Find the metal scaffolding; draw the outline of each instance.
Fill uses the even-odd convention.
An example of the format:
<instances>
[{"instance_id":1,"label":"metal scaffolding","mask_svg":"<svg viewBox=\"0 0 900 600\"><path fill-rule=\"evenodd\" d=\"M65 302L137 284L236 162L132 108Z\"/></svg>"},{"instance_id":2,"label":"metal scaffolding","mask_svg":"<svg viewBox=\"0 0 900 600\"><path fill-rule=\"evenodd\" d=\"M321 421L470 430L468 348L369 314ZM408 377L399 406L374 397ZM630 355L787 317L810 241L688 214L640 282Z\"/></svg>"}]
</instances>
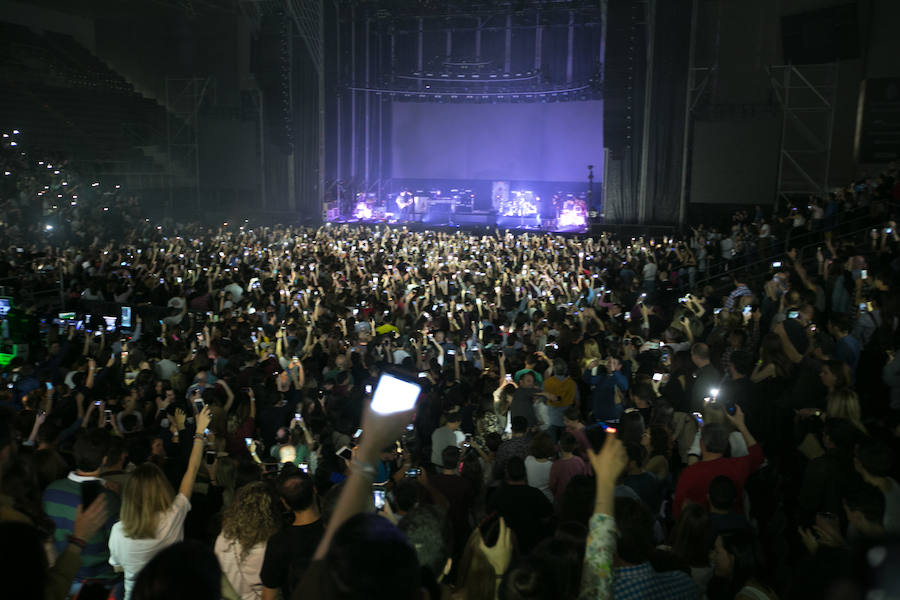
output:
<instances>
[{"instance_id":1,"label":"metal scaffolding","mask_svg":"<svg viewBox=\"0 0 900 600\"><path fill-rule=\"evenodd\" d=\"M286 0L287 8L306 47L317 75L317 137L318 157L316 179L316 213L321 214L325 201L325 80L324 57L324 0Z\"/></svg>"},{"instance_id":2,"label":"metal scaffolding","mask_svg":"<svg viewBox=\"0 0 900 600\"><path fill-rule=\"evenodd\" d=\"M829 191L829 174L838 72L837 62L814 65L785 65L769 66L768 71L771 83L782 110L782 126L775 207L777 211L781 203L799 199L805 200L810 195L823 196Z\"/></svg>"},{"instance_id":3,"label":"metal scaffolding","mask_svg":"<svg viewBox=\"0 0 900 600\"><path fill-rule=\"evenodd\" d=\"M180 206L198 207L200 197L199 154L199 113L205 98L211 91L213 86L212 79L208 78L167 78L165 88L167 149L167 174L169 197L169 204L167 214L171 215L177 199Z\"/></svg>"}]
</instances>

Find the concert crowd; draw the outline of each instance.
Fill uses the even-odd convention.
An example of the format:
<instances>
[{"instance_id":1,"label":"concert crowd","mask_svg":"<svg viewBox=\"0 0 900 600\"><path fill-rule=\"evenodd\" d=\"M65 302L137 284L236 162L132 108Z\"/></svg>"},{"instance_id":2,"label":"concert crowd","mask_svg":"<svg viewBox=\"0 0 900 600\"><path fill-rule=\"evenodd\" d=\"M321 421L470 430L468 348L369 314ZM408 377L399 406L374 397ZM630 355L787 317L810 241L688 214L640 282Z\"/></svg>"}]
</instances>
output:
<instances>
[{"instance_id":1,"label":"concert crowd","mask_svg":"<svg viewBox=\"0 0 900 600\"><path fill-rule=\"evenodd\" d=\"M58 179L19 160L6 186L0 271L5 292L0 399L0 532L5 593L16 598L234 599L375 598L545 599L656 598L834 598L896 593L900 507L900 396L898 236L892 213L900 194L896 168L774 216L750 209L720 228L700 226L678 237L568 236L500 231L416 231L385 226L263 227L244 221L207 226L154 222L101 196L80 205L29 210L31 197ZM368 405L390 373L422 387L414 410L384 414Z\"/></svg>"}]
</instances>

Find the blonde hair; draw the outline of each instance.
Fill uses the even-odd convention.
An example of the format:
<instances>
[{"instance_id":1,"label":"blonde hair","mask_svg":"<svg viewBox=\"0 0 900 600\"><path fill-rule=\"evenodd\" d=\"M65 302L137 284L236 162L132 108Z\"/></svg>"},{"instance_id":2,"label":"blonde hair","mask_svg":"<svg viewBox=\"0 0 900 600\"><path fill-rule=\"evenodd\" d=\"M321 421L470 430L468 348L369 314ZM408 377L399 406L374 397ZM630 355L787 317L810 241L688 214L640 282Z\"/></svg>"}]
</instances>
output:
<instances>
[{"instance_id":1,"label":"blonde hair","mask_svg":"<svg viewBox=\"0 0 900 600\"><path fill-rule=\"evenodd\" d=\"M239 544L241 561L245 559L250 550L258 544L265 542L280 529L274 506L273 496L263 482L254 482L243 487L239 490L234 501L224 512L222 527L222 535L230 542Z\"/></svg>"},{"instance_id":2,"label":"blonde hair","mask_svg":"<svg viewBox=\"0 0 900 600\"><path fill-rule=\"evenodd\" d=\"M826 409L826 413L829 418L839 418L844 419L850 422L865 434L867 431L861 421L861 411L858 397L855 391L847 388L841 388L828 395Z\"/></svg>"},{"instance_id":3,"label":"blonde hair","mask_svg":"<svg viewBox=\"0 0 900 600\"><path fill-rule=\"evenodd\" d=\"M470 536L461 556L459 571L457 577L457 588L465 593L461 596L468 600L493 600L495 596L496 573L481 548L482 537L480 528L476 527Z\"/></svg>"},{"instance_id":4,"label":"blonde hair","mask_svg":"<svg viewBox=\"0 0 900 600\"><path fill-rule=\"evenodd\" d=\"M587 369L590 364L593 360L602 358L596 340L589 339L584 342L583 349L584 355L582 361L582 369Z\"/></svg>"},{"instance_id":5,"label":"blonde hair","mask_svg":"<svg viewBox=\"0 0 900 600\"><path fill-rule=\"evenodd\" d=\"M174 499L174 492L171 485L159 467L152 463L144 463L134 470L126 483L122 496L120 518L125 535L133 539L151 539L156 537L158 523L160 515L170 508Z\"/></svg>"}]
</instances>

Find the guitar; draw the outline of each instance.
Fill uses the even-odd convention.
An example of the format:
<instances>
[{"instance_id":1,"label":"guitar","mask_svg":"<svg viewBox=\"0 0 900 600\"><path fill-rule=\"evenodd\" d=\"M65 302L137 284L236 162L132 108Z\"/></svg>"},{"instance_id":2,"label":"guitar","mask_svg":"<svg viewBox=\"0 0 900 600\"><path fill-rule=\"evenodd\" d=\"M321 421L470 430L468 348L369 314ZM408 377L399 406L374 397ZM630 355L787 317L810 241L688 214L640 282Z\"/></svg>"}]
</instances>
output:
<instances>
[{"instance_id":1,"label":"guitar","mask_svg":"<svg viewBox=\"0 0 900 600\"><path fill-rule=\"evenodd\" d=\"M406 208L414 203L414 198L412 195L401 193L396 199L396 203L401 210Z\"/></svg>"}]
</instances>

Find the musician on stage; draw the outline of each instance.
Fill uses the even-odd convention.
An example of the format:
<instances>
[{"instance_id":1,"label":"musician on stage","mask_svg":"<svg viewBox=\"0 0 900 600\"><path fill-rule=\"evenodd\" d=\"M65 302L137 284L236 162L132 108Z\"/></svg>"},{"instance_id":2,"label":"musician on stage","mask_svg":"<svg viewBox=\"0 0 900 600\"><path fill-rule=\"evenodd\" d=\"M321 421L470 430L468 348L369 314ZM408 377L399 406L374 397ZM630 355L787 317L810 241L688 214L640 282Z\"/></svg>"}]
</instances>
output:
<instances>
[{"instance_id":1,"label":"musician on stage","mask_svg":"<svg viewBox=\"0 0 900 600\"><path fill-rule=\"evenodd\" d=\"M408 222L413 220L414 207L414 197L409 190L404 190L396 197L396 203L400 212L398 220L404 222Z\"/></svg>"}]
</instances>

